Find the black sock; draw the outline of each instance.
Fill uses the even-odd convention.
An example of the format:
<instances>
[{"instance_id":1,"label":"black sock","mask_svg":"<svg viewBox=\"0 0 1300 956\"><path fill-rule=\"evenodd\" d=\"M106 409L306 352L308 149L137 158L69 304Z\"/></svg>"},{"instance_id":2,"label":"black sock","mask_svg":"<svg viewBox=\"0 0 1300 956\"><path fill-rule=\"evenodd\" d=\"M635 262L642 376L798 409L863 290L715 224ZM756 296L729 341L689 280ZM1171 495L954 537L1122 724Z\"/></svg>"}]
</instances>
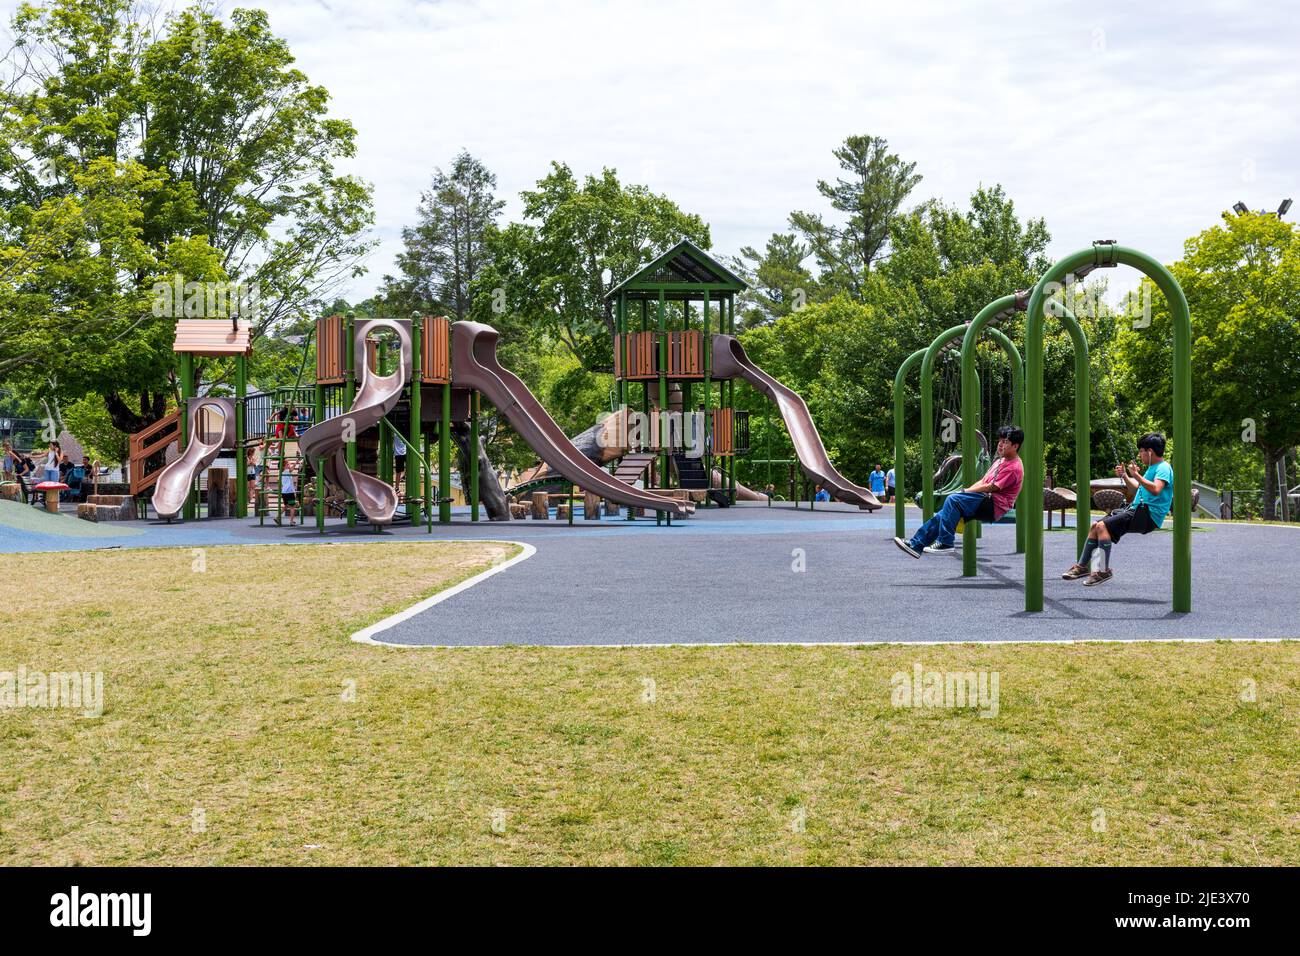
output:
<instances>
[{"instance_id":1,"label":"black sock","mask_svg":"<svg viewBox=\"0 0 1300 956\"><path fill-rule=\"evenodd\" d=\"M1089 538L1086 542L1081 555L1078 561L1078 565L1084 568L1090 568L1090 561L1095 550L1099 543L1096 539Z\"/></svg>"},{"instance_id":2,"label":"black sock","mask_svg":"<svg viewBox=\"0 0 1300 956\"><path fill-rule=\"evenodd\" d=\"M1109 565L1112 543L1113 542L1099 542L1103 557L1102 562L1103 566L1102 571L1110 571Z\"/></svg>"}]
</instances>

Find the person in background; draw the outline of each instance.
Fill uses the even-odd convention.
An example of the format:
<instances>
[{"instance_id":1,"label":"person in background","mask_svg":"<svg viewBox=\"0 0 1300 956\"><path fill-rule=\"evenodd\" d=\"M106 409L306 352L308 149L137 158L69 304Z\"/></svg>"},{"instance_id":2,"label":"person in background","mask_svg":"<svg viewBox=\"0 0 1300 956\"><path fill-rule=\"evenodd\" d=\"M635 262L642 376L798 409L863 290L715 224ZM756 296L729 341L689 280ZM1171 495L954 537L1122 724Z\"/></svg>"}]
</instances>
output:
<instances>
[{"instance_id":1,"label":"person in background","mask_svg":"<svg viewBox=\"0 0 1300 956\"><path fill-rule=\"evenodd\" d=\"M11 442L7 440L3 442L3 467L5 475L12 475L19 485L23 502L29 501L29 491L26 479L34 472L35 467L30 458L13 448Z\"/></svg>"},{"instance_id":2,"label":"person in background","mask_svg":"<svg viewBox=\"0 0 1300 956\"><path fill-rule=\"evenodd\" d=\"M256 446L251 445L246 449L245 458L245 479L247 483L247 500L253 503L254 512L257 512L257 483L258 471Z\"/></svg>"},{"instance_id":3,"label":"person in background","mask_svg":"<svg viewBox=\"0 0 1300 956\"><path fill-rule=\"evenodd\" d=\"M400 492L400 487L405 474L407 455L407 446L401 434L394 434L394 485Z\"/></svg>"},{"instance_id":4,"label":"person in background","mask_svg":"<svg viewBox=\"0 0 1300 956\"><path fill-rule=\"evenodd\" d=\"M817 485L814 501L821 502L829 502L831 498L828 492L821 485Z\"/></svg>"},{"instance_id":5,"label":"person in background","mask_svg":"<svg viewBox=\"0 0 1300 956\"><path fill-rule=\"evenodd\" d=\"M876 464L869 476L869 487L873 494L879 499L884 495L886 484L886 476L880 464Z\"/></svg>"},{"instance_id":6,"label":"person in background","mask_svg":"<svg viewBox=\"0 0 1300 956\"><path fill-rule=\"evenodd\" d=\"M896 483L895 472L895 468L891 467L886 474L886 495L885 499L886 503L892 502L895 496Z\"/></svg>"},{"instance_id":7,"label":"person in background","mask_svg":"<svg viewBox=\"0 0 1300 956\"><path fill-rule=\"evenodd\" d=\"M59 441L52 441L46 453L44 466L45 480L55 482L60 481L59 470L60 462L64 455Z\"/></svg>"}]
</instances>

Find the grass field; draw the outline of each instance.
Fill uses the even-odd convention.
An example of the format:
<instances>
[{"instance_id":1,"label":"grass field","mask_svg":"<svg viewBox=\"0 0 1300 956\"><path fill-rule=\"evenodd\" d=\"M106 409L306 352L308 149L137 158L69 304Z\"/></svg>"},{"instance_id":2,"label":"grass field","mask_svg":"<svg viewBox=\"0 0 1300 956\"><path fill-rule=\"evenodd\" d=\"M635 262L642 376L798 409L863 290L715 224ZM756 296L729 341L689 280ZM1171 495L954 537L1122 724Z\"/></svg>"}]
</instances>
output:
<instances>
[{"instance_id":1,"label":"grass field","mask_svg":"<svg viewBox=\"0 0 1300 956\"><path fill-rule=\"evenodd\" d=\"M386 649L352 644L349 633L514 553L511 544L413 543L118 551L0 558L0 573L13 585L0 615L0 671L102 671L103 716L62 709L0 709L5 772L0 789L0 852L7 863L153 864L901 863L1300 864L1300 644L1131 644L910 647L720 647L609 649ZM998 672L997 717L973 709L893 707L890 678L919 664L926 670Z\"/></svg>"}]
</instances>

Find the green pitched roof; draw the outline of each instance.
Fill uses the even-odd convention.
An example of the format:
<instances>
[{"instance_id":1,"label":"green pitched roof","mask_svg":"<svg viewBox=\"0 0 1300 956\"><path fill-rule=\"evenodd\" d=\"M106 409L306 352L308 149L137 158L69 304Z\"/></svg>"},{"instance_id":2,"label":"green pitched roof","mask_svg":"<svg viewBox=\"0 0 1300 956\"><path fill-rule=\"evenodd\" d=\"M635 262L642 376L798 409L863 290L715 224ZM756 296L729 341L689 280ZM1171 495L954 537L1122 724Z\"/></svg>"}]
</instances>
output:
<instances>
[{"instance_id":1,"label":"green pitched roof","mask_svg":"<svg viewBox=\"0 0 1300 956\"><path fill-rule=\"evenodd\" d=\"M617 284L606 293L605 299L613 299L622 294L631 299L658 298L662 289L665 299L702 299L705 291L712 293L738 292L747 289L747 284L690 241L684 239L631 276Z\"/></svg>"}]
</instances>

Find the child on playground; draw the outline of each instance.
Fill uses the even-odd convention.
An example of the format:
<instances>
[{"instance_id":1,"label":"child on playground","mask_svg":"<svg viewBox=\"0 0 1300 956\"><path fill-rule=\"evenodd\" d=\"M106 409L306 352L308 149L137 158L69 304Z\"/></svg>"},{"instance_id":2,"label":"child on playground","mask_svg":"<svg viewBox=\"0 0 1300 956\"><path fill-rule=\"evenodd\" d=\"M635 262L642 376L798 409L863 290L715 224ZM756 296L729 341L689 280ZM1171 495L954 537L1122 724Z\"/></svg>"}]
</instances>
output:
<instances>
[{"instance_id":1,"label":"child on playground","mask_svg":"<svg viewBox=\"0 0 1300 956\"><path fill-rule=\"evenodd\" d=\"M1114 576L1109 564L1112 544L1118 542L1126 533L1146 534L1160 527L1172 504L1173 482L1173 469L1164 459L1166 443L1164 436L1158 433L1147 433L1137 441L1139 458L1146 470L1142 475L1136 462L1115 466L1115 476L1122 478L1128 487L1137 491L1132 504L1092 524L1086 544L1077 562L1061 575L1064 580L1072 580L1087 576L1084 586L1094 586L1109 580ZM1094 552L1100 548L1102 568L1091 573L1090 565Z\"/></svg>"},{"instance_id":2,"label":"child on playground","mask_svg":"<svg viewBox=\"0 0 1300 956\"><path fill-rule=\"evenodd\" d=\"M888 503L894 499L896 485L895 468L891 466L886 475L886 483L885 502Z\"/></svg>"},{"instance_id":3,"label":"child on playground","mask_svg":"<svg viewBox=\"0 0 1300 956\"><path fill-rule=\"evenodd\" d=\"M284 513L289 519L289 527L294 525L298 510L297 489L296 485L297 475L297 463L290 463L286 469L281 475L281 502Z\"/></svg>"},{"instance_id":4,"label":"child on playground","mask_svg":"<svg viewBox=\"0 0 1300 956\"><path fill-rule=\"evenodd\" d=\"M880 464L875 464L873 470L869 476L869 487L871 491L877 498L881 498L884 494L886 483L886 476Z\"/></svg>"},{"instance_id":5,"label":"child on playground","mask_svg":"<svg viewBox=\"0 0 1300 956\"><path fill-rule=\"evenodd\" d=\"M909 541L897 536L893 541L902 551L919 560L923 553L940 554L955 554L955 530L960 520L996 521L1012 507L1020 490L1023 479L1023 464L1019 457L1019 450L1024 438L1023 430L1014 426L1004 426L998 431L997 459L982 479L969 487L947 496L942 509L920 527Z\"/></svg>"}]
</instances>

